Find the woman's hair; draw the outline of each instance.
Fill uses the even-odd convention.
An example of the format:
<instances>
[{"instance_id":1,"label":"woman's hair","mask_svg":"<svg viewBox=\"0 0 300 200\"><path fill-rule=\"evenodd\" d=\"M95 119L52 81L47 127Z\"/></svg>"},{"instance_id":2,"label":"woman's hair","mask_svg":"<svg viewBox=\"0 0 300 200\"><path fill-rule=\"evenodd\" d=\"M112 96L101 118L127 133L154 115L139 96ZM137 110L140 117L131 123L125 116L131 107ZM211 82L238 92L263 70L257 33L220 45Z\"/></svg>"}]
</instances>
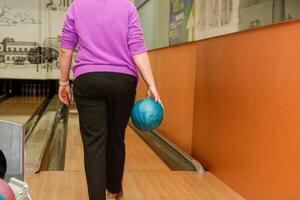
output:
<instances>
[{"instance_id":1,"label":"woman's hair","mask_svg":"<svg viewBox=\"0 0 300 200\"><path fill-rule=\"evenodd\" d=\"M1 149L0 150L0 179L4 179L5 174L7 169L7 164L5 156Z\"/></svg>"}]
</instances>

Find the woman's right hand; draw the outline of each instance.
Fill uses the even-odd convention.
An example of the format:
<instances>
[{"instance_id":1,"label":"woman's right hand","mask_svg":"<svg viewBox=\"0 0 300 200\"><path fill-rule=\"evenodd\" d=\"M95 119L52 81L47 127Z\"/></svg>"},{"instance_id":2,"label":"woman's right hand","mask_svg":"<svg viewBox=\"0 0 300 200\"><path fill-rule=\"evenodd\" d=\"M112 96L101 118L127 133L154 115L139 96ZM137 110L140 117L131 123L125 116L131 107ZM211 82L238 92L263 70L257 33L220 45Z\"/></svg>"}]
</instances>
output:
<instances>
[{"instance_id":1,"label":"woman's right hand","mask_svg":"<svg viewBox=\"0 0 300 200\"><path fill-rule=\"evenodd\" d=\"M148 89L147 94L147 98L151 98L155 99L155 101L159 103L163 106L162 102L156 88L156 86L149 86Z\"/></svg>"},{"instance_id":2,"label":"woman's right hand","mask_svg":"<svg viewBox=\"0 0 300 200\"><path fill-rule=\"evenodd\" d=\"M155 99L155 101L159 103L163 106L162 102L156 88L155 83L153 77L150 61L147 53L143 53L133 56L133 58L145 82L148 86L147 97Z\"/></svg>"}]
</instances>

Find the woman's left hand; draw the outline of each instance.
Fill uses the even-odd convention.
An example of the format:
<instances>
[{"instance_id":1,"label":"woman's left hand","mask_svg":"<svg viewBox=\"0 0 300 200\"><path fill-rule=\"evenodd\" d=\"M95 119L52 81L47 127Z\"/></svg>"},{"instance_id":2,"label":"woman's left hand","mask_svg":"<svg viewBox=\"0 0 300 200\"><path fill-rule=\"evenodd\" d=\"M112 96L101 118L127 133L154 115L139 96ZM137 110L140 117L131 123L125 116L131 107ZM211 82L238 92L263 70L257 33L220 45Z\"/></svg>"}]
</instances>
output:
<instances>
[{"instance_id":1,"label":"woman's left hand","mask_svg":"<svg viewBox=\"0 0 300 200\"><path fill-rule=\"evenodd\" d=\"M69 85L65 86L60 85L59 88L59 97L60 101L64 103L65 105L69 106L72 102L72 98L71 89Z\"/></svg>"}]
</instances>

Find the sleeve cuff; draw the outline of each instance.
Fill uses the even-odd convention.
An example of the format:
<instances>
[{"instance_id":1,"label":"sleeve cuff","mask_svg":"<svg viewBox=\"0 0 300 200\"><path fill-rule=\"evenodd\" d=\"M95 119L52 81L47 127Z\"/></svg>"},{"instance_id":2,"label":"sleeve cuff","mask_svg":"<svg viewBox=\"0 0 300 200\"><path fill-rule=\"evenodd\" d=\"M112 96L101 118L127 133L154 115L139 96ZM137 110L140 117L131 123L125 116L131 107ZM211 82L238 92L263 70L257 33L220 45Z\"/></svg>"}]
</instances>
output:
<instances>
[{"instance_id":1,"label":"sleeve cuff","mask_svg":"<svg viewBox=\"0 0 300 200\"><path fill-rule=\"evenodd\" d=\"M72 44L65 43L61 43L60 46L60 48L69 49L74 49L77 47Z\"/></svg>"},{"instance_id":2,"label":"sleeve cuff","mask_svg":"<svg viewBox=\"0 0 300 200\"><path fill-rule=\"evenodd\" d=\"M131 56L133 56L147 52L147 48L143 48L133 51L131 51Z\"/></svg>"}]
</instances>

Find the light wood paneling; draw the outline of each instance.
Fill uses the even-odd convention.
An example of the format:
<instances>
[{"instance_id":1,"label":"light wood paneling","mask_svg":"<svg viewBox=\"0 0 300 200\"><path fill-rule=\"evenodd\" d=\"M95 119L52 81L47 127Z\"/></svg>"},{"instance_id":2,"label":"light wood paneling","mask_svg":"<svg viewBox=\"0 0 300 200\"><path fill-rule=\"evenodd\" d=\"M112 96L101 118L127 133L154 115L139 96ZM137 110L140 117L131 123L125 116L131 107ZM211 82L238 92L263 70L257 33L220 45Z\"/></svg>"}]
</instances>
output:
<instances>
[{"instance_id":1,"label":"light wood paneling","mask_svg":"<svg viewBox=\"0 0 300 200\"><path fill-rule=\"evenodd\" d=\"M78 115L76 114L69 114L68 124L68 128L66 146L65 161L65 165L64 170L67 171L84 171L84 163L83 146L80 133L79 126L79 122Z\"/></svg>"},{"instance_id":2,"label":"light wood paneling","mask_svg":"<svg viewBox=\"0 0 300 200\"><path fill-rule=\"evenodd\" d=\"M197 199L206 200L242 200L244 199L209 173L200 175L190 172L170 171L154 152L129 128L127 128L126 135L126 152L127 156L123 181L124 195L124 200L193 200ZM68 200L88 200L86 181L83 166L83 160L82 145L79 130L77 114L69 114L69 120L66 155L65 171L55 172L41 172L37 174L25 174L25 180L29 185L33 199L40 200L40 199L55 200L59 199Z\"/></svg>"},{"instance_id":3,"label":"light wood paneling","mask_svg":"<svg viewBox=\"0 0 300 200\"><path fill-rule=\"evenodd\" d=\"M87 195L87 189L85 177L84 173L80 171L55 171L57 172L51 171L45 171L35 174L25 174L25 180L28 184L33 200L59 200L57 199L66 200L88 200Z\"/></svg>"},{"instance_id":4,"label":"light wood paneling","mask_svg":"<svg viewBox=\"0 0 300 200\"><path fill-rule=\"evenodd\" d=\"M126 146L126 153L125 170L134 170L153 171L157 170L162 171L168 171L170 170L158 156L152 151L150 147L146 145L142 139L129 127L127 127L125 140Z\"/></svg>"},{"instance_id":5,"label":"light wood paneling","mask_svg":"<svg viewBox=\"0 0 300 200\"><path fill-rule=\"evenodd\" d=\"M198 175L192 172L158 171L129 171L125 173L124 188L126 192L125 199L132 200L203 200L243 200L244 198L237 194L209 173L205 173L201 175Z\"/></svg>"},{"instance_id":6,"label":"light wood paneling","mask_svg":"<svg viewBox=\"0 0 300 200\"><path fill-rule=\"evenodd\" d=\"M241 196L237 194L209 173L199 175L189 172L157 171L125 171L123 182L124 192L124 200L207 200L244 200ZM36 175L25 175L26 180L29 184L33 199L40 200L42 199L53 200L61 199L66 200L87 200L87 190L84 173L79 171L75 172L42 172Z\"/></svg>"},{"instance_id":7,"label":"light wood paneling","mask_svg":"<svg viewBox=\"0 0 300 200\"><path fill-rule=\"evenodd\" d=\"M163 162L151 149L151 148L146 145L138 135L134 133L132 129L128 127L126 131L125 144L126 142L126 153L125 170L170 170ZM79 129L78 115L70 114L69 117L69 121L68 130L66 151L65 170L68 171L80 170L84 170L83 159L83 149L82 142Z\"/></svg>"},{"instance_id":8,"label":"light wood paneling","mask_svg":"<svg viewBox=\"0 0 300 200\"><path fill-rule=\"evenodd\" d=\"M12 97L1 103L0 104L0 119L14 122L22 124L24 124L27 122L34 112L40 105L45 99L44 97Z\"/></svg>"}]
</instances>

